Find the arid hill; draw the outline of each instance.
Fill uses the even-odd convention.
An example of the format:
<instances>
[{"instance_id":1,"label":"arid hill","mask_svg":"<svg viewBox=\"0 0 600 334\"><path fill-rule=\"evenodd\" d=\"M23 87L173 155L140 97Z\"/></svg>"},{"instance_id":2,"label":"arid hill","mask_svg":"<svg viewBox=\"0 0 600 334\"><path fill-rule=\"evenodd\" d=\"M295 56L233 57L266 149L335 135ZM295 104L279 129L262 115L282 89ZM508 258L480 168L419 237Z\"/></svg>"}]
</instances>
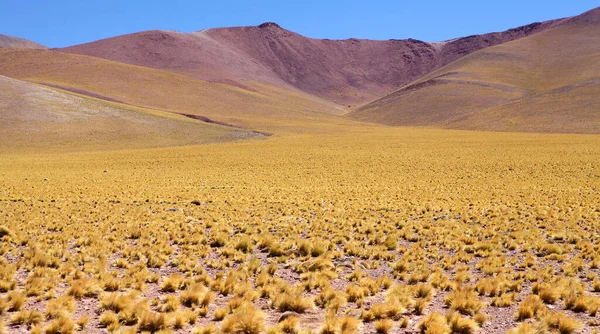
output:
<instances>
[{"instance_id":1,"label":"arid hill","mask_svg":"<svg viewBox=\"0 0 600 334\"><path fill-rule=\"evenodd\" d=\"M531 24L501 32L470 36L442 42L431 43L414 40L323 40L308 38L287 30L274 23L265 23L258 26L211 29L190 33L156 30L125 35L61 49L45 50L0 50L0 75L54 87L100 99L140 107L183 114L269 133L329 132L336 127L356 126L358 120L389 125L432 126L464 129L513 131L594 133L599 131L597 111L599 8L578 16Z\"/></svg>"},{"instance_id":2,"label":"arid hill","mask_svg":"<svg viewBox=\"0 0 600 334\"><path fill-rule=\"evenodd\" d=\"M533 24L502 32L467 37L439 43L428 43L412 39L404 40L323 40L308 38L282 28L274 23L265 23L258 26L212 29L191 33L183 33L168 31L148 31L111 38L66 48L61 51L103 58L130 64L178 72L205 80L227 83L245 88L244 82L259 81L292 87L339 104L349 104L354 105L372 100L413 81L432 71L463 56L486 47L503 43L539 32L561 23L561 20Z\"/></svg>"},{"instance_id":3,"label":"arid hill","mask_svg":"<svg viewBox=\"0 0 600 334\"><path fill-rule=\"evenodd\" d=\"M18 80L0 76L0 131L2 135L0 142L0 151L54 150L73 150L137 148L186 145L227 141L261 136L246 130L211 124L179 115L134 107L87 97Z\"/></svg>"},{"instance_id":4,"label":"arid hill","mask_svg":"<svg viewBox=\"0 0 600 334\"><path fill-rule=\"evenodd\" d=\"M564 22L559 25L528 37L485 49L466 56L384 97L366 105L351 113L350 117L359 120L376 122L391 125L407 125L436 126L463 129L546 132L600 133L600 125L600 36L600 9L596 9Z\"/></svg>"},{"instance_id":5,"label":"arid hill","mask_svg":"<svg viewBox=\"0 0 600 334\"><path fill-rule=\"evenodd\" d=\"M215 82L209 82L173 72L126 64L99 58L65 53L53 50L0 50L0 75L45 85L101 99L144 108L210 118L216 121L268 133L309 132L330 131L334 126L343 125L343 131L347 131L349 127L360 123L340 116L348 110L298 90L252 81L246 89Z\"/></svg>"},{"instance_id":6,"label":"arid hill","mask_svg":"<svg viewBox=\"0 0 600 334\"><path fill-rule=\"evenodd\" d=\"M35 42L20 38L7 35L0 34L0 48L19 49L46 49L47 47L42 45Z\"/></svg>"}]
</instances>

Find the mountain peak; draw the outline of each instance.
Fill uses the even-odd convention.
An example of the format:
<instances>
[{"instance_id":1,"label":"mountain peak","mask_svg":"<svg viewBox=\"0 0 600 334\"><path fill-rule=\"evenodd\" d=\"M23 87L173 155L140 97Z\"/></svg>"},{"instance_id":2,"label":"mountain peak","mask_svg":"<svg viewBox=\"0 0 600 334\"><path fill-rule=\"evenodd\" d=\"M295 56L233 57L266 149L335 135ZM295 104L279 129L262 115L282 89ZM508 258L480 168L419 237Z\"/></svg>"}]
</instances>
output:
<instances>
[{"instance_id":1,"label":"mountain peak","mask_svg":"<svg viewBox=\"0 0 600 334\"><path fill-rule=\"evenodd\" d=\"M23 49L47 49L47 47L29 40L24 39L17 37L6 35L0 34L0 48Z\"/></svg>"},{"instance_id":2,"label":"mountain peak","mask_svg":"<svg viewBox=\"0 0 600 334\"><path fill-rule=\"evenodd\" d=\"M258 27L262 29L267 28L276 28L281 29L281 26L276 23L272 22L267 22L260 24Z\"/></svg>"}]
</instances>

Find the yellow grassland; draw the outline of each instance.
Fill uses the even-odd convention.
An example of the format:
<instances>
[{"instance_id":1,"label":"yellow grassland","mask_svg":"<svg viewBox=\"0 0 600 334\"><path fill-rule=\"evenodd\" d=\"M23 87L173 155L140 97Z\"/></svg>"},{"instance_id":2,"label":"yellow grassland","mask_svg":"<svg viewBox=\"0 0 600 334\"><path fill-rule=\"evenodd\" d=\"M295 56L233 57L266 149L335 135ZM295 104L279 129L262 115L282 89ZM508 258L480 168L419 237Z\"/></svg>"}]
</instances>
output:
<instances>
[{"instance_id":1,"label":"yellow grassland","mask_svg":"<svg viewBox=\"0 0 600 334\"><path fill-rule=\"evenodd\" d=\"M0 164L0 318L9 332L33 329L97 332L106 330L204 332L245 333L333 332L358 333L379 331L426 330L430 333L465 332L505 332L513 328L542 328L572 332L578 329L590 334L597 319L600 254L600 136L477 132L410 128L366 127L352 133L273 136L269 139L167 148L66 153L3 154ZM278 325L279 316L288 309L299 313Z\"/></svg>"}]
</instances>

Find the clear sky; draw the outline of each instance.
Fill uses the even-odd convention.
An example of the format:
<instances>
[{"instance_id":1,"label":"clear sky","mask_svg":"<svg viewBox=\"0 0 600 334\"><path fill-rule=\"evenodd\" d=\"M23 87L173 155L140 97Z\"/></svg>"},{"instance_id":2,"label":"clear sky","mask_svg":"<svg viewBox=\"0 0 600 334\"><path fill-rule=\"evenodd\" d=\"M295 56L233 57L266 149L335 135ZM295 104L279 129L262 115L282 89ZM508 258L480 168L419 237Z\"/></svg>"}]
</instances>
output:
<instances>
[{"instance_id":1,"label":"clear sky","mask_svg":"<svg viewBox=\"0 0 600 334\"><path fill-rule=\"evenodd\" d=\"M347 1L339 0L307 0L303 1L281 0L226 1L222 0L198 1L171 0L167 1L139 0L2 0L0 15L0 33L25 38L52 47L63 47L128 33L154 29L173 30L187 32L216 27L255 25L271 20L285 28L309 37L336 39L357 38L380 39L399 39L412 38L428 41L438 41L475 34L499 31L534 22L576 15L600 5L597 0L507 0L497 1L475 0L433 0L425 1L377 0Z\"/></svg>"}]
</instances>

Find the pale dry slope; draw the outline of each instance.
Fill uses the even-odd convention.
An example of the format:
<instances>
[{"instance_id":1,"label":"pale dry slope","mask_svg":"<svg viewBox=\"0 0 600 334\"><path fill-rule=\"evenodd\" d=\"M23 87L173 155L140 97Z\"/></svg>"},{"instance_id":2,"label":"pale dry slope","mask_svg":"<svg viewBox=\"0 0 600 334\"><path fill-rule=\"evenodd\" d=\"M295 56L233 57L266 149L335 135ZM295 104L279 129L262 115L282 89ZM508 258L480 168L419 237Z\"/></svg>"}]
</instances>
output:
<instances>
[{"instance_id":1,"label":"pale dry slope","mask_svg":"<svg viewBox=\"0 0 600 334\"><path fill-rule=\"evenodd\" d=\"M47 47L38 43L17 37L6 35L0 34L0 48L19 49L47 49Z\"/></svg>"},{"instance_id":2,"label":"pale dry slope","mask_svg":"<svg viewBox=\"0 0 600 334\"><path fill-rule=\"evenodd\" d=\"M69 54L51 50L0 50L0 75L55 86L108 100L112 100L137 106L171 112L205 116L221 122L259 131L272 133L327 132L333 128L350 126L362 126L360 123L337 116L346 110L300 91L257 82L252 83L257 91L252 91L220 83L213 83L172 72L125 64L93 57Z\"/></svg>"},{"instance_id":3,"label":"pale dry slope","mask_svg":"<svg viewBox=\"0 0 600 334\"><path fill-rule=\"evenodd\" d=\"M0 77L0 152L61 151L101 149L139 148L197 144L260 137L260 135L249 131L197 121L182 116L126 106L55 90L3 76Z\"/></svg>"}]
</instances>

